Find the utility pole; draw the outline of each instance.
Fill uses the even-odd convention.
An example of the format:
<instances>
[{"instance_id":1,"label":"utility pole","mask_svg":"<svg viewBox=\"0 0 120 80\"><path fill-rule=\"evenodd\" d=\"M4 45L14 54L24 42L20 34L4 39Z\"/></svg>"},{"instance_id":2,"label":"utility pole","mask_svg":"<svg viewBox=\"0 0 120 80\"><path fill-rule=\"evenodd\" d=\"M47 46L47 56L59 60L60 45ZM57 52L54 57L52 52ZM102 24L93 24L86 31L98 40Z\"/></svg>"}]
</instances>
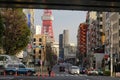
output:
<instances>
[{"instance_id":1,"label":"utility pole","mask_svg":"<svg viewBox=\"0 0 120 80\"><path fill-rule=\"evenodd\" d=\"M112 78L113 74L113 56L112 52L113 44L113 37L112 32L113 34L111 26L111 21L110 23L110 30L111 36L110 34L111 38L110 36L111 40L110 38L111 42L110 47L111 50L110 55L110 62L111 60L110 67L110 74Z\"/></svg>"},{"instance_id":2,"label":"utility pole","mask_svg":"<svg viewBox=\"0 0 120 80\"><path fill-rule=\"evenodd\" d=\"M112 78L113 68L113 58L112 49L112 45L111 43L111 48L110 59L111 63L109 64L111 64L110 67L111 71L110 69L111 75Z\"/></svg>"}]
</instances>

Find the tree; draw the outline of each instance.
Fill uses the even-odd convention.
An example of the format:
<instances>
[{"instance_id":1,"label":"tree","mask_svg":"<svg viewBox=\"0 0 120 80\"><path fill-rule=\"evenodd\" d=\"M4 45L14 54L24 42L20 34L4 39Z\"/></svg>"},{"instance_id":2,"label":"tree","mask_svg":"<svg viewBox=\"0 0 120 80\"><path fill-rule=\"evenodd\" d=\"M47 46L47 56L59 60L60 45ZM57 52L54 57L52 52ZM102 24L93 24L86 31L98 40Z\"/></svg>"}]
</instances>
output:
<instances>
[{"instance_id":1,"label":"tree","mask_svg":"<svg viewBox=\"0 0 120 80\"><path fill-rule=\"evenodd\" d=\"M6 8L7 9L3 9L2 8L1 13L3 20L3 22L5 26L4 33L3 32L4 40L3 49L4 49L6 53L4 53L10 55L14 55L16 54L25 48L29 42L30 31L28 27L25 15L22 11L22 9Z\"/></svg>"},{"instance_id":2,"label":"tree","mask_svg":"<svg viewBox=\"0 0 120 80\"><path fill-rule=\"evenodd\" d=\"M53 51L51 45L51 43L47 43L46 48L46 59L52 67L56 62L56 58L57 60L56 56L57 57Z\"/></svg>"},{"instance_id":3,"label":"tree","mask_svg":"<svg viewBox=\"0 0 120 80\"><path fill-rule=\"evenodd\" d=\"M52 51L51 44L49 43L47 43L46 48L46 59L49 64L52 64Z\"/></svg>"},{"instance_id":4,"label":"tree","mask_svg":"<svg viewBox=\"0 0 120 80\"><path fill-rule=\"evenodd\" d=\"M0 47L2 47L2 42L3 40L2 41L3 37L4 28L3 23L2 16L0 14Z\"/></svg>"}]
</instances>

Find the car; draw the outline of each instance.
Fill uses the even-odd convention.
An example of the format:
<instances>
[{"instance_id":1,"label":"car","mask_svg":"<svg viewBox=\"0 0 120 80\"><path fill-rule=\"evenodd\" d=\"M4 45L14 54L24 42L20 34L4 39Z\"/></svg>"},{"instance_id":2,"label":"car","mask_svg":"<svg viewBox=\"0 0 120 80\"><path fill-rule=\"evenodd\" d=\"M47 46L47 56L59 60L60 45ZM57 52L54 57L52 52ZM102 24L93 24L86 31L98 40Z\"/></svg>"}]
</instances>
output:
<instances>
[{"instance_id":1,"label":"car","mask_svg":"<svg viewBox=\"0 0 120 80\"><path fill-rule=\"evenodd\" d=\"M104 75L103 71L100 69L96 70L98 71L98 75Z\"/></svg>"},{"instance_id":2,"label":"car","mask_svg":"<svg viewBox=\"0 0 120 80\"><path fill-rule=\"evenodd\" d=\"M36 71L35 70L34 68L28 68L22 63L17 63L11 64L13 63L9 63L5 65L5 70L6 74L11 75L15 74L17 71L17 74L23 74L30 75L34 75Z\"/></svg>"},{"instance_id":3,"label":"car","mask_svg":"<svg viewBox=\"0 0 120 80\"><path fill-rule=\"evenodd\" d=\"M98 71L94 69L92 70L88 70L87 75L98 75Z\"/></svg>"},{"instance_id":4,"label":"car","mask_svg":"<svg viewBox=\"0 0 120 80\"><path fill-rule=\"evenodd\" d=\"M4 65L0 65L0 75L3 75L5 71L5 69Z\"/></svg>"},{"instance_id":5,"label":"car","mask_svg":"<svg viewBox=\"0 0 120 80\"><path fill-rule=\"evenodd\" d=\"M86 69L84 67L80 67L80 74L85 74L86 73Z\"/></svg>"},{"instance_id":6,"label":"car","mask_svg":"<svg viewBox=\"0 0 120 80\"><path fill-rule=\"evenodd\" d=\"M65 72L65 67L64 66L60 66L59 68L59 72Z\"/></svg>"},{"instance_id":7,"label":"car","mask_svg":"<svg viewBox=\"0 0 120 80\"><path fill-rule=\"evenodd\" d=\"M71 66L69 69L69 73L72 74L79 74L80 73L79 68L78 66Z\"/></svg>"}]
</instances>

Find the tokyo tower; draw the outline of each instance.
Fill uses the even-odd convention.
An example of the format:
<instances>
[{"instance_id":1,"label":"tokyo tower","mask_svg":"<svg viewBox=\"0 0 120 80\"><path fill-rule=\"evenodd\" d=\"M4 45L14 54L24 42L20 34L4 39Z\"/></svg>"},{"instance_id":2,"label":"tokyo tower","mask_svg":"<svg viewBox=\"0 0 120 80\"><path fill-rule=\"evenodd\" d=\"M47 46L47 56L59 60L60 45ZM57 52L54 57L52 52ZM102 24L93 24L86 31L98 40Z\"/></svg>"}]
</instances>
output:
<instances>
[{"instance_id":1,"label":"tokyo tower","mask_svg":"<svg viewBox=\"0 0 120 80\"><path fill-rule=\"evenodd\" d=\"M41 34L45 34L47 37L49 41L53 42L54 41L54 37L52 25L52 22L54 19L52 15L52 11L47 9L45 9L42 17L42 25Z\"/></svg>"}]
</instances>

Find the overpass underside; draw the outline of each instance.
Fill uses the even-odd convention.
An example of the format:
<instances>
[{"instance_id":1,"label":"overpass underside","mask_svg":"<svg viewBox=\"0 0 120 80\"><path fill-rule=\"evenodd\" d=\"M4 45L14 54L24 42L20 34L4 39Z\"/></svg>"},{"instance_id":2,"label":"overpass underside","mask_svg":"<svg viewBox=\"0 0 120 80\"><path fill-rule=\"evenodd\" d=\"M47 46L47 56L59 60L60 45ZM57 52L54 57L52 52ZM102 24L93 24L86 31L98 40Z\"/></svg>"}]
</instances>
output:
<instances>
[{"instance_id":1,"label":"overpass underside","mask_svg":"<svg viewBox=\"0 0 120 80\"><path fill-rule=\"evenodd\" d=\"M120 0L0 0L0 7L3 8L27 8L42 9L50 9L65 10L77 10L92 11L118 11L116 12L120 11Z\"/></svg>"}]
</instances>

